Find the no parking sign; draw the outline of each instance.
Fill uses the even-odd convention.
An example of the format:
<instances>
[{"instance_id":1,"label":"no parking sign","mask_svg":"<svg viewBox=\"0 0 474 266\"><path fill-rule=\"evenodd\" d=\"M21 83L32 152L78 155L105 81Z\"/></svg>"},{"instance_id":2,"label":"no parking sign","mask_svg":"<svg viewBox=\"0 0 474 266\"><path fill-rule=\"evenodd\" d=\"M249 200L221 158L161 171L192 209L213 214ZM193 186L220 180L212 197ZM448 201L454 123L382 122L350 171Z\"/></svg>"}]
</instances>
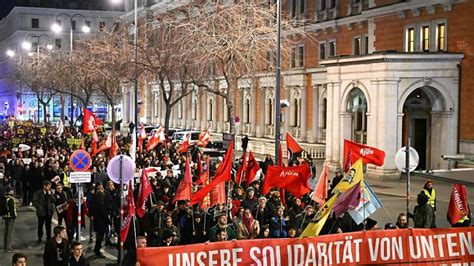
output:
<instances>
[{"instance_id":1,"label":"no parking sign","mask_svg":"<svg viewBox=\"0 0 474 266\"><path fill-rule=\"evenodd\" d=\"M69 162L70 166L74 171L79 172L84 172L89 170L92 161L89 153L84 150L76 150L71 156Z\"/></svg>"}]
</instances>

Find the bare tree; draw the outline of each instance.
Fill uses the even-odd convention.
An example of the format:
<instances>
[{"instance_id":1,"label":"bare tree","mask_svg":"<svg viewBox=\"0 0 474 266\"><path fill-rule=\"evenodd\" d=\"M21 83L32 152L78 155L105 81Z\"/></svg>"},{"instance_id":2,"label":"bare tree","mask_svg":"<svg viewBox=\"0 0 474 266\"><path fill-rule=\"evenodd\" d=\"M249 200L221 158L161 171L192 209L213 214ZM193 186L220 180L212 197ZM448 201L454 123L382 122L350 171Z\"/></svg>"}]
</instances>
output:
<instances>
[{"instance_id":1,"label":"bare tree","mask_svg":"<svg viewBox=\"0 0 474 266\"><path fill-rule=\"evenodd\" d=\"M267 72L274 69L276 42L276 31L275 6L261 1L240 1L232 5L224 5L214 4L210 6L190 6L185 9L177 10L175 15L180 22L177 27L180 33L180 41L183 51L187 51L187 56L202 65L216 65L216 75L222 75L227 85L226 89L216 88L209 85L209 73L206 68L202 67L191 75L194 83L200 87L205 88L210 92L222 97L226 100L228 112L231 116L230 123L230 132L235 133L235 107L234 96L240 80L253 80L258 73ZM281 48L283 61L287 60L291 54L292 38L283 38ZM300 30L294 27L290 21L283 19L282 26L287 36L294 34L305 34Z\"/></svg>"},{"instance_id":2,"label":"bare tree","mask_svg":"<svg viewBox=\"0 0 474 266\"><path fill-rule=\"evenodd\" d=\"M116 115L115 106L121 98L122 91L120 86L125 82L130 82L134 76L133 59L133 48L130 44L125 31L117 28L112 31L103 31L99 34L90 36L90 38L78 41L76 46L75 55L81 63L81 67L85 73L89 73L91 87L100 91L104 96L111 107L112 121L113 129L115 130Z\"/></svg>"},{"instance_id":3,"label":"bare tree","mask_svg":"<svg viewBox=\"0 0 474 266\"><path fill-rule=\"evenodd\" d=\"M146 73L152 75L159 87L165 109L165 131L168 132L172 108L192 92L192 81L189 75L189 71L193 66L190 59L187 56L187 52L182 50L186 46L180 45L179 27L177 27L177 19L173 16L162 16L147 26L147 40L140 46L140 57L139 64L141 69Z\"/></svg>"},{"instance_id":4,"label":"bare tree","mask_svg":"<svg viewBox=\"0 0 474 266\"><path fill-rule=\"evenodd\" d=\"M32 92L36 94L38 102L42 105L44 123L48 122L47 108L54 96L57 92L52 89L55 85L55 81L50 77L49 68L49 64L50 55L42 53L37 53L34 55L26 58L19 64L17 68L17 72L16 76L21 80L21 82L30 88ZM38 123L39 121L39 108L38 110Z\"/></svg>"}]
</instances>

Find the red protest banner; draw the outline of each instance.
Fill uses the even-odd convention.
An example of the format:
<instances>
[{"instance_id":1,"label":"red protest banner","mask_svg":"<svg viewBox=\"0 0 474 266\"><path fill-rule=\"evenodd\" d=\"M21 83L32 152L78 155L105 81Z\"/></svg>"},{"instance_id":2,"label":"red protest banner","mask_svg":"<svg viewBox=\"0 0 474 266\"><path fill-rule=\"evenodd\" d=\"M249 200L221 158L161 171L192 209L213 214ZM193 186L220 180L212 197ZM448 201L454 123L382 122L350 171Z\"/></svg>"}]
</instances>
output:
<instances>
[{"instance_id":1,"label":"red protest banner","mask_svg":"<svg viewBox=\"0 0 474 266\"><path fill-rule=\"evenodd\" d=\"M472 234L474 233L474 227L439 229L406 229L371 231L329 235L299 239L281 239L229 241L204 244L198 244L182 246L153 248L137 248L137 257L141 266L160 265L175 266L190 265L285 265L327 265L338 264L353 265L370 264L415 263L419 265L446 264L474 262L474 250Z\"/></svg>"}]
</instances>

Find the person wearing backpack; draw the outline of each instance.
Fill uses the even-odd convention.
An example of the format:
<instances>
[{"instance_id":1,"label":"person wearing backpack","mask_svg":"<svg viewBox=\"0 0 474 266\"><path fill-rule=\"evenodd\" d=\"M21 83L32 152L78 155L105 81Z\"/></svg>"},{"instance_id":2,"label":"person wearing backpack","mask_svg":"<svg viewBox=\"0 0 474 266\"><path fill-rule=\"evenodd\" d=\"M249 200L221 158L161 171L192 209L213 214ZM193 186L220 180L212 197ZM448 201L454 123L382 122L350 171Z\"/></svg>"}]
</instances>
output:
<instances>
[{"instance_id":1,"label":"person wearing backpack","mask_svg":"<svg viewBox=\"0 0 474 266\"><path fill-rule=\"evenodd\" d=\"M15 189L12 187L8 187L4 202L6 204L0 204L1 210L0 211L3 217L5 226L4 227L4 252L13 252L11 246L17 213L15 203L14 195Z\"/></svg>"}]
</instances>

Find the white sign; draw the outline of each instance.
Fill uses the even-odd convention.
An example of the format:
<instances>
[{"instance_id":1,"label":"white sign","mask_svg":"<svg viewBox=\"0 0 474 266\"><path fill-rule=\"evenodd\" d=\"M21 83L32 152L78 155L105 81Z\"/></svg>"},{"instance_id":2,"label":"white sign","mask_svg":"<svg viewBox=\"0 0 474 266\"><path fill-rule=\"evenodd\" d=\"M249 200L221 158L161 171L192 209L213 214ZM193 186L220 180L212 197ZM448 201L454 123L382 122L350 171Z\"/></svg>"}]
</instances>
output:
<instances>
[{"instance_id":1,"label":"white sign","mask_svg":"<svg viewBox=\"0 0 474 266\"><path fill-rule=\"evenodd\" d=\"M70 173L69 182L72 183L87 183L91 182L91 172L72 172Z\"/></svg>"},{"instance_id":2,"label":"white sign","mask_svg":"<svg viewBox=\"0 0 474 266\"><path fill-rule=\"evenodd\" d=\"M395 157L395 162L397 167L399 171L405 173L406 171L406 146L398 150ZM419 156L416 150L412 147L411 146L409 151L410 153L409 171L411 172L415 170L419 163Z\"/></svg>"}]
</instances>

